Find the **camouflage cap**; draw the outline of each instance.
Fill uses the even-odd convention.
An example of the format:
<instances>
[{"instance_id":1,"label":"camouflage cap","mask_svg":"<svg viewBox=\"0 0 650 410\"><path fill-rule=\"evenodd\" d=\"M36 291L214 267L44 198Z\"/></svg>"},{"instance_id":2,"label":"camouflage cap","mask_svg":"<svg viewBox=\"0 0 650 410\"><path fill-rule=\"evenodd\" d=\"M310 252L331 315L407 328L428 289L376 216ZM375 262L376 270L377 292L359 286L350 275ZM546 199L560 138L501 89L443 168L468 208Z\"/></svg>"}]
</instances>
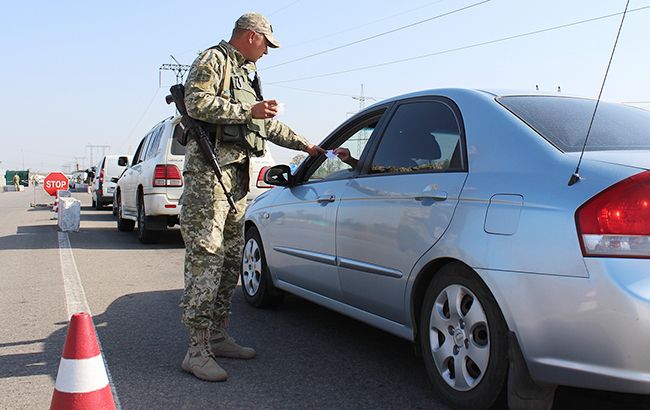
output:
<instances>
[{"instance_id":1,"label":"camouflage cap","mask_svg":"<svg viewBox=\"0 0 650 410\"><path fill-rule=\"evenodd\" d=\"M271 48L276 48L280 47L280 44L274 36L272 27L268 19L261 14L253 12L243 14L236 22L234 27L254 31L265 36Z\"/></svg>"}]
</instances>

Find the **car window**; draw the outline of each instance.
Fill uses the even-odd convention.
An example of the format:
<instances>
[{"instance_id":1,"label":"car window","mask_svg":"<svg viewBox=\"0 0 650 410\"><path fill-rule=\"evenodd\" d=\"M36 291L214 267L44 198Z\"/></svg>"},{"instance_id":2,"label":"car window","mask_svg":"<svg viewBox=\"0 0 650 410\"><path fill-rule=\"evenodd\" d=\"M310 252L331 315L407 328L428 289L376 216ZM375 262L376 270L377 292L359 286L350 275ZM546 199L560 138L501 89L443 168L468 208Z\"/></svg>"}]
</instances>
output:
<instances>
[{"instance_id":1,"label":"car window","mask_svg":"<svg viewBox=\"0 0 650 410\"><path fill-rule=\"evenodd\" d=\"M135 165L142 161L144 148L146 147L147 140L149 135L146 135L141 141L135 153L133 158L132 165Z\"/></svg>"},{"instance_id":2,"label":"car window","mask_svg":"<svg viewBox=\"0 0 650 410\"><path fill-rule=\"evenodd\" d=\"M350 164L344 162L337 157L330 157L323 155L319 160L319 165L314 168L307 180L310 182L324 180L345 178L353 175L355 170ZM335 147L330 148L348 148L350 155L355 161L360 158L378 122L377 118L370 123L366 123L350 131L347 137Z\"/></svg>"},{"instance_id":3,"label":"car window","mask_svg":"<svg viewBox=\"0 0 650 410\"><path fill-rule=\"evenodd\" d=\"M460 129L457 117L449 106L443 102L433 101L422 101L407 103L399 106L386 128L380 141L376 152L370 166L370 173L444 172L451 169L455 170L460 169L460 152L461 146Z\"/></svg>"},{"instance_id":4,"label":"car window","mask_svg":"<svg viewBox=\"0 0 650 410\"><path fill-rule=\"evenodd\" d=\"M150 143L148 143L145 154L143 158L146 160L156 155L157 154L160 141L163 128L164 130L164 125L154 130L151 134L150 138Z\"/></svg>"},{"instance_id":5,"label":"car window","mask_svg":"<svg viewBox=\"0 0 650 410\"><path fill-rule=\"evenodd\" d=\"M552 144L564 152L578 152L582 150L597 100L567 97L539 96L508 96L497 100ZM650 112L639 108L601 101L592 125L585 151L616 150L645 150L650 149Z\"/></svg>"},{"instance_id":6,"label":"car window","mask_svg":"<svg viewBox=\"0 0 650 410\"><path fill-rule=\"evenodd\" d=\"M171 155L185 155L186 147L180 144L178 140L180 136L184 131L184 130L179 122L174 128L171 147Z\"/></svg>"}]
</instances>

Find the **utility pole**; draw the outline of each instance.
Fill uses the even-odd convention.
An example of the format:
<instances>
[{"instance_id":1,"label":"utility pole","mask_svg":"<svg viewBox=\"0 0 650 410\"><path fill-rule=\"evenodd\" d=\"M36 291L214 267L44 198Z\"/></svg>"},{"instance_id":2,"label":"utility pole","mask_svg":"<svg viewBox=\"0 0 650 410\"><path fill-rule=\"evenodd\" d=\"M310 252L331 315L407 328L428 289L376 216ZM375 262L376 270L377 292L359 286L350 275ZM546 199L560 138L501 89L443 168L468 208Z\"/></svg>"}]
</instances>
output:
<instances>
[{"instance_id":1,"label":"utility pole","mask_svg":"<svg viewBox=\"0 0 650 410\"><path fill-rule=\"evenodd\" d=\"M76 170L80 170L82 168L86 169L85 168L85 157L73 157L73 158L75 161ZM82 161L81 168L79 166L79 159L83 160Z\"/></svg>"},{"instance_id":2,"label":"utility pole","mask_svg":"<svg viewBox=\"0 0 650 410\"><path fill-rule=\"evenodd\" d=\"M110 150L110 145L88 145L85 147L89 148L90 152L90 166L94 165L93 158L93 154L94 148L101 148L102 150L102 158L105 156L106 150Z\"/></svg>"},{"instance_id":3,"label":"utility pole","mask_svg":"<svg viewBox=\"0 0 650 410\"><path fill-rule=\"evenodd\" d=\"M352 98L359 101L359 111L363 110L365 108L365 104L366 100L375 100L375 98L370 97L366 97L364 94L364 89L363 84L361 84L361 88L360 95L358 96L353 96Z\"/></svg>"},{"instance_id":4,"label":"utility pole","mask_svg":"<svg viewBox=\"0 0 650 410\"><path fill-rule=\"evenodd\" d=\"M362 83L359 96L353 96L352 99L359 101L359 111L361 111L365 108L365 104L367 100L376 100L372 97L368 97L364 95L364 88ZM354 155L360 156L366 143L370 136L364 131L362 136L361 134L357 139L357 153Z\"/></svg>"},{"instance_id":5,"label":"utility pole","mask_svg":"<svg viewBox=\"0 0 650 410\"><path fill-rule=\"evenodd\" d=\"M174 71L176 74L176 84L182 83L184 75L190 68L190 66L179 63L171 54L170 56L175 63L167 64L163 64L159 69L159 89L161 86L161 81L162 71L165 70Z\"/></svg>"}]
</instances>

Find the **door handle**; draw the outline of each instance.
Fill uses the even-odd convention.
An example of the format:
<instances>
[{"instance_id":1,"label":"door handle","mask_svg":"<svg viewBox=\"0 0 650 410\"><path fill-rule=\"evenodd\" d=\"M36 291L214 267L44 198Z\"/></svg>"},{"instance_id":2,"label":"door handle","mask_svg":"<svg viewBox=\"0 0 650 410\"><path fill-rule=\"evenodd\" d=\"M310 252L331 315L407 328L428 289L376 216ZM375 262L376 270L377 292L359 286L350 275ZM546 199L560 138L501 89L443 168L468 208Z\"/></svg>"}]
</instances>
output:
<instances>
[{"instance_id":1,"label":"door handle","mask_svg":"<svg viewBox=\"0 0 650 410\"><path fill-rule=\"evenodd\" d=\"M335 200L335 196L333 195L324 195L319 197L318 197L316 201L319 203L325 203L334 202Z\"/></svg>"},{"instance_id":2,"label":"door handle","mask_svg":"<svg viewBox=\"0 0 650 410\"><path fill-rule=\"evenodd\" d=\"M413 198L417 201L431 200L436 201L442 201L446 200L448 196L446 192L444 191L428 191L420 194Z\"/></svg>"}]
</instances>

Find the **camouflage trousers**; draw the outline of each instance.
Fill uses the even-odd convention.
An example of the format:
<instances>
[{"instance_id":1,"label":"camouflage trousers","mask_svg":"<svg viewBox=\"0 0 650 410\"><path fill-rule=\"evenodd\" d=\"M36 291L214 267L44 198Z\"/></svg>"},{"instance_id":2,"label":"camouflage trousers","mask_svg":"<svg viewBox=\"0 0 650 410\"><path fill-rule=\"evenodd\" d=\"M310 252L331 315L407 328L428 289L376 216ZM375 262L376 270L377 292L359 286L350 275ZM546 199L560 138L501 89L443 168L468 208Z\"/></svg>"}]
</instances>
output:
<instances>
[{"instance_id":1,"label":"camouflage trousers","mask_svg":"<svg viewBox=\"0 0 650 410\"><path fill-rule=\"evenodd\" d=\"M219 329L223 326L230 313L232 295L237 284L241 267L241 258L243 246L244 215L246 206L246 195L248 191L248 163L226 165L222 169L224 186L232 193L236 204L237 214L230 213L230 207L213 171L199 172L185 170L184 175L185 185L181 201L180 226L186 249L184 265L184 293L180 304L183 309L182 322L189 328L206 328Z\"/></svg>"}]
</instances>

